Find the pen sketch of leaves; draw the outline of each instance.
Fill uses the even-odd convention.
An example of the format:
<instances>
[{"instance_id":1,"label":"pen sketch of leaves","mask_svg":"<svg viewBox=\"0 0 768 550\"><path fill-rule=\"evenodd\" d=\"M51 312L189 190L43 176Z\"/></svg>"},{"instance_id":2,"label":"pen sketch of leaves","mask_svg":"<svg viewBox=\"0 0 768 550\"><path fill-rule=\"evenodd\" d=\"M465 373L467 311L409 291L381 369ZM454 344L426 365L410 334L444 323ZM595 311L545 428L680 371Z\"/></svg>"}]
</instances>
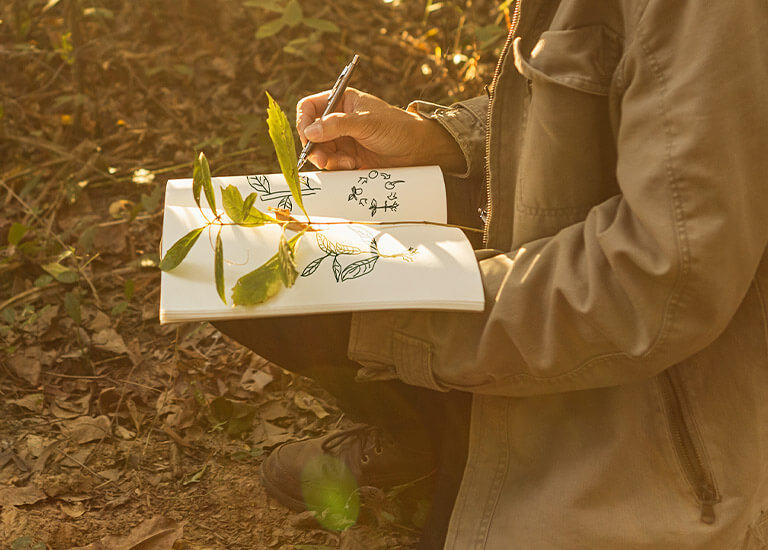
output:
<instances>
[{"instance_id":1,"label":"pen sketch of leaves","mask_svg":"<svg viewBox=\"0 0 768 550\"><path fill-rule=\"evenodd\" d=\"M248 176L247 180L249 184L252 188L265 194L269 194L271 191L269 180L266 176L258 177L260 176Z\"/></svg>"},{"instance_id":2,"label":"pen sketch of leaves","mask_svg":"<svg viewBox=\"0 0 768 550\"><path fill-rule=\"evenodd\" d=\"M338 256L334 256L333 259L333 265L332 265L335 278L337 282L340 280L340 277L342 269L341 265L338 259Z\"/></svg>"},{"instance_id":3,"label":"pen sketch of leaves","mask_svg":"<svg viewBox=\"0 0 768 550\"><path fill-rule=\"evenodd\" d=\"M302 277L306 277L312 275L318 268L324 259L328 257L328 255L317 258L308 264L304 269L301 274Z\"/></svg>"},{"instance_id":4,"label":"pen sketch of leaves","mask_svg":"<svg viewBox=\"0 0 768 550\"><path fill-rule=\"evenodd\" d=\"M351 263L340 273L340 280L344 281L361 277L373 271L374 268L380 256L376 255L368 258Z\"/></svg>"}]
</instances>

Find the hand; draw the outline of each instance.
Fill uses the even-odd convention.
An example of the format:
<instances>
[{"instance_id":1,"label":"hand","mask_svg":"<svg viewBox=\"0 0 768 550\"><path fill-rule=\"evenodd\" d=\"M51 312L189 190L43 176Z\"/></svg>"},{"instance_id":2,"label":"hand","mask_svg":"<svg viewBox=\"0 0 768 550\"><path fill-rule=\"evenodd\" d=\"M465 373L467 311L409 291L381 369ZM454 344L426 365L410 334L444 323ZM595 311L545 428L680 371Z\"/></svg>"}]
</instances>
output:
<instances>
[{"instance_id":1,"label":"hand","mask_svg":"<svg viewBox=\"0 0 768 550\"><path fill-rule=\"evenodd\" d=\"M302 98L297 105L297 129L303 146L310 140L316 144L309 155L309 160L321 169L360 169L374 167L389 167L415 165L439 164L447 171L460 172L465 170L465 161L462 151L451 135L437 122L393 106L374 96L348 87L338 105L339 111L320 118L327 103L329 91Z\"/></svg>"}]
</instances>

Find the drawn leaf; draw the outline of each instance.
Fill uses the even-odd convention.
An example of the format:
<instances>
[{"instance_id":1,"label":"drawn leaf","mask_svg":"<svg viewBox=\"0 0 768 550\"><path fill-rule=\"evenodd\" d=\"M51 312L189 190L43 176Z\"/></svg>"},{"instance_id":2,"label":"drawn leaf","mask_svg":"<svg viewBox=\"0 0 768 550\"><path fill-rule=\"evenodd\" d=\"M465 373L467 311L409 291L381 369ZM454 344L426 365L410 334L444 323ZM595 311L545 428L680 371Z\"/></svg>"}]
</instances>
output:
<instances>
[{"instance_id":1,"label":"drawn leaf","mask_svg":"<svg viewBox=\"0 0 768 550\"><path fill-rule=\"evenodd\" d=\"M161 261L158 267L163 271L170 271L179 265L187 255L196 242L205 227L200 227L189 232L173 244L167 252L165 256Z\"/></svg>"},{"instance_id":2,"label":"drawn leaf","mask_svg":"<svg viewBox=\"0 0 768 550\"><path fill-rule=\"evenodd\" d=\"M267 93L269 102L267 123L269 128L269 133L275 149L282 172L294 200L304 213L309 218L304 207L301 193L296 151L294 138L291 127L285 114L274 99Z\"/></svg>"},{"instance_id":3,"label":"drawn leaf","mask_svg":"<svg viewBox=\"0 0 768 550\"><path fill-rule=\"evenodd\" d=\"M201 162L201 157L204 157L202 151L199 156L195 158L193 165L193 193L194 199L199 209L200 207L200 198L203 186L203 180Z\"/></svg>"},{"instance_id":4,"label":"drawn leaf","mask_svg":"<svg viewBox=\"0 0 768 550\"><path fill-rule=\"evenodd\" d=\"M336 241L335 246L335 250L338 254L342 254L353 255L362 253L362 250L359 248L351 245L347 245Z\"/></svg>"},{"instance_id":5,"label":"drawn leaf","mask_svg":"<svg viewBox=\"0 0 768 550\"><path fill-rule=\"evenodd\" d=\"M228 217L234 222L239 224L244 221L245 217L244 212L244 201L238 188L233 185L229 185L221 190L223 207Z\"/></svg>"},{"instance_id":6,"label":"drawn leaf","mask_svg":"<svg viewBox=\"0 0 768 550\"><path fill-rule=\"evenodd\" d=\"M366 259L357 261L350 264L341 272L341 281L344 281L361 277L371 272L374 268L379 256L373 256Z\"/></svg>"},{"instance_id":7,"label":"drawn leaf","mask_svg":"<svg viewBox=\"0 0 768 550\"><path fill-rule=\"evenodd\" d=\"M317 243L320 249L327 254L330 255L335 253L335 247L333 243L323 234L318 232L316 236Z\"/></svg>"},{"instance_id":8,"label":"drawn leaf","mask_svg":"<svg viewBox=\"0 0 768 550\"><path fill-rule=\"evenodd\" d=\"M212 184L209 164L203 152L200 152L199 156L200 166L200 170L203 188L206 198L211 210L216 211L216 205L214 189ZM193 187L194 189L194 182Z\"/></svg>"},{"instance_id":9,"label":"drawn leaf","mask_svg":"<svg viewBox=\"0 0 768 550\"><path fill-rule=\"evenodd\" d=\"M304 269L301 274L302 277L306 277L312 275L319 267L324 259L329 256L326 255L316 259L309 263Z\"/></svg>"},{"instance_id":10,"label":"drawn leaf","mask_svg":"<svg viewBox=\"0 0 768 550\"><path fill-rule=\"evenodd\" d=\"M278 204L278 208L285 209L289 211L291 211L293 206L290 196L286 196L280 200Z\"/></svg>"},{"instance_id":11,"label":"drawn leaf","mask_svg":"<svg viewBox=\"0 0 768 550\"><path fill-rule=\"evenodd\" d=\"M339 282L342 269L341 265L338 259L338 256L334 256L333 265L333 270L336 281Z\"/></svg>"},{"instance_id":12,"label":"drawn leaf","mask_svg":"<svg viewBox=\"0 0 768 550\"><path fill-rule=\"evenodd\" d=\"M223 271L224 264L223 245L221 237L221 231L222 227L220 227L216 237L215 254L215 281L217 292L222 301L226 304L224 277L224 269Z\"/></svg>"},{"instance_id":13,"label":"drawn leaf","mask_svg":"<svg viewBox=\"0 0 768 550\"><path fill-rule=\"evenodd\" d=\"M269 181L266 176L248 176L247 180L250 186L257 191L267 194L271 192Z\"/></svg>"},{"instance_id":14,"label":"drawn leaf","mask_svg":"<svg viewBox=\"0 0 768 550\"><path fill-rule=\"evenodd\" d=\"M372 253L379 254L378 245L375 237L373 238L372 238L370 243L369 248Z\"/></svg>"},{"instance_id":15,"label":"drawn leaf","mask_svg":"<svg viewBox=\"0 0 768 550\"><path fill-rule=\"evenodd\" d=\"M232 300L235 305L249 306L261 303L274 296L282 287L282 279L279 272L279 265L276 255L256 269L241 277L232 289Z\"/></svg>"},{"instance_id":16,"label":"drawn leaf","mask_svg":"<svg viewBox=\"0 0 768 550\"><path fill-rule=\"evenodd\" d=\"M293 286L298 276L298 272L295 260L294 250L289 244L284 232L283 232L280 239L278 253L280 272L283 284L285 287L289 288Z\"/></svg>"}]
</instances>

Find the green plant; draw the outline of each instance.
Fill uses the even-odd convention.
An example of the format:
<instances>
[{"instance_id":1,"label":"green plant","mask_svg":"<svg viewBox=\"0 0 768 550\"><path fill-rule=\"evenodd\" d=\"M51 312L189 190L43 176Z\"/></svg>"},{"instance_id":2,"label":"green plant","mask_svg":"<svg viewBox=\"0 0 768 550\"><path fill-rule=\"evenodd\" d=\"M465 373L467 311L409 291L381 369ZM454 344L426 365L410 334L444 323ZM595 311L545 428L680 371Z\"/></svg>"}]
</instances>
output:
<instances>
[{"instance_id":1,"label":"green plant","mask_svg":"<svg viewBox=\"0 0 768 550\"><path fill-rule=\"evenodd\" d=\"M299 0L289 0L283 4L277 0L247 0L242 4L246 7L259 8L280 13L280 17L263 24L257 28L255 36L257 39L269 37L275 35L287 27L292 28L302 25L311 29L323 32L339 32L338 26L330 20L314 17L307 17L304 13Z\"/></svg>"},{"instance_id":2,"label":"green plant","mask_svg":"<svg viewBox=\"0 0 768 550\"><path fill-rule=\"evenodd\" d=\"M235 305L252 305L264 302L285 287L292 287L298 275L294 256L297 243L309 226L309 218L304 208L300 187L295 144L290 124L286 116L272 97L267 94L269 102L267 123L281 169L295 202L307 216L307 223L301 225L300 229L290 240L286 235L286 230L295 228L296 220L283 216L274 217L260 211L253 206L258 194L254 191L244 198L236 187L231 185L221 190L222 204L225 213L233 224L246 227L255 227L270 223L279 224L282 229L277 252L261 266L240 278L232 289L232 300ZM181 263L195 244L204 230L218 226L215 244L214 276L217 293L223 302L227 303L224 285L224 253L220 230L229 223L222 220L222 214L216 214L215 218L207 221L206 225L192 230L171 246L159 264L161 270L170 271ZM193 195L197 205L201 210L201 195L204 195L210 209L216 213L216 197L211 178L209 164L202 151L193 164Z\"/></svg>"}]
</instances>

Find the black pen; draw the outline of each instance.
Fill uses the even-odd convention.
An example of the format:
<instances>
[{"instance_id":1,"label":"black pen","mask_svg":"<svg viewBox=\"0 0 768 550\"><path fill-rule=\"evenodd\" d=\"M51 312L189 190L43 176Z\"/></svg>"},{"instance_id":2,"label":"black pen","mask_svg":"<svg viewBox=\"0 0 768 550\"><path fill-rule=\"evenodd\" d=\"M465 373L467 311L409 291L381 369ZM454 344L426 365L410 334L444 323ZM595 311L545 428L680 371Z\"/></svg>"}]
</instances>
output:
<instances>
[{"instance_id":1,"label":"black pen","mask_svg":"<svg viewBox=\"0 0 768 550\"><path fill-rule=\"evenodd\" d=\"M323 117L334 111L339 100L343 95L353 71L360 57L356 53L349 64L345 66L336 81L330 93L327 105L321 117ZM306 162L309 153L314 145L312 141L307 141L298 158L298 170L300 170Z\"/></svg>"}]
</instances>

